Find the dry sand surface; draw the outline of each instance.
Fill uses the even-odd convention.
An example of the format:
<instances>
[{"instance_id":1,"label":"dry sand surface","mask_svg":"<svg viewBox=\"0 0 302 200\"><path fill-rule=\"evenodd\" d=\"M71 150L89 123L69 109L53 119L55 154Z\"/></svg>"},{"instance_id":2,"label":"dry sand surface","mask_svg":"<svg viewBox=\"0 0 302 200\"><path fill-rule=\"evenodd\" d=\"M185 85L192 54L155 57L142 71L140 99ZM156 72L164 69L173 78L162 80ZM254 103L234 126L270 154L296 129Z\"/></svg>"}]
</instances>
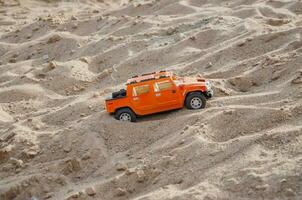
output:
<instances>
[{"instance_id":1,"label":"dry sand surface","mask_svg":"<svg viewBox=\"0 0 302 200\"><path fill-rule=\"evenodd\" d=\"M36 0L0 0L0 200L40 200L44 199L61 200L88 200L92 199L105 200L246 200L250 199L301 200L302 193L302 0L137 0L72 0L68 1ZM184 109L142 118L136 123L122 123L107 114L103 107L104 98L113 91L122 87L127 78L133 75L163 69L172 70L183 76L194 76L198 73L211 80L214 87L215 97L208 102L206 109L194 111Z\"/></svg>"}]
</instances>

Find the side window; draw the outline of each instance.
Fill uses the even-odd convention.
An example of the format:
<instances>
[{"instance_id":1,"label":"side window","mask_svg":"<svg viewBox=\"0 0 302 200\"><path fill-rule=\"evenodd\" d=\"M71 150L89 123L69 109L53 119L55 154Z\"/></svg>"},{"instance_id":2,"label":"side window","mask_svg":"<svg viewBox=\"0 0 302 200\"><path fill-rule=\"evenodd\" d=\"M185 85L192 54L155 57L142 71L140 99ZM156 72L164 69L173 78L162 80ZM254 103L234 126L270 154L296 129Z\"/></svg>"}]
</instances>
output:
<instances>
[{"instance_id":1,"label":"side window","mask_svg":"<svg viewBox=\"0 0 302 200\"><path fill-rule=\"evenodd\" d=\"M157 92L158 92L170 89L173 87L172 83L168 80L166 81L158 82L154 84L154 91Z\"/></svg>"},{"instance_id":2,"label":"side window","mask_svg":"<svg viewBox=\"0 0 302 200\"><path fill-rule=\"evenodd\" d=\"M150 89L149 85L140 85L142 86L137 86L133 87L133 96L138 96L144 94L149 93Z\"/></svg>"}]
</instances>

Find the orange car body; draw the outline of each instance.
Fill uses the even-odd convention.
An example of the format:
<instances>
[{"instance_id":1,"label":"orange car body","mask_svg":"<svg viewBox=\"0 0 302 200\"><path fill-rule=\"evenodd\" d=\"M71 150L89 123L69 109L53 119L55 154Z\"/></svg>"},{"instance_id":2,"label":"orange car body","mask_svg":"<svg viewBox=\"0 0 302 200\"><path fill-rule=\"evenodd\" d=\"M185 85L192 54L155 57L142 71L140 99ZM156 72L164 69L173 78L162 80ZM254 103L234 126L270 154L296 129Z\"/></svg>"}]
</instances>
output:
<instances>
[{"instance_id":1,"label":"orange car body","mask_svg":"<svg viewBox=\"0 0 302 200\"><path fill-rule=\"evenodd\" d=\"M213 95L213 91L209 87L206 80L202 78L194 78L186 77L182 78L178 77L171 72L162 71L160 72L156 72L133 77L127 81L126 86L127 84L126 94L125 96L116 98L108 98L105 103L107 112L111 113L115 113L118 109L125 108L130 108L136 115L141 116L165 111L169 110L178 109L184 107L184 102L187 95L191 92L200 92L204 94L208 99Z\"/></svg>"}]
</instances>

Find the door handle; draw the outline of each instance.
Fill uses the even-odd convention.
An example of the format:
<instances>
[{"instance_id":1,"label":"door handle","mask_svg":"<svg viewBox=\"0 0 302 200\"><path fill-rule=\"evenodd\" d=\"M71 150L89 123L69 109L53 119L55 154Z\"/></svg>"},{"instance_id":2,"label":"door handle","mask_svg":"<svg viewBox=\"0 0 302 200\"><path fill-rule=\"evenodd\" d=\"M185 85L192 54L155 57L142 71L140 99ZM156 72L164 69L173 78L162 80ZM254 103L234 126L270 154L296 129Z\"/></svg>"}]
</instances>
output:
<instances>
[{"instance_id":1,"label":"door handle","mask_svg":"<svg viewBox=\"0 0 302 200\"><path fill-rule=\"evenodd\" d=\"M172 90L172 93L176 93L176 90Z\"/></svg>"},{"instance_id":2,"label":"door handle","mask_svg":"<svg viewBox=\"0 0 302 200\"><path fill-rule=\"evenodd\" d=\"M155 96L157 97L162 95L160 93L156 93Z\"/></svg>"},{"instance_id":3,"label":"door handle","mask_svg":"<svg viewBox=\"0 0 302 200\"><path fill-rule=\"evenodd\" d=\"M133 100L136 101L140 99L138 97L134 97Z\"/></svg>"}]
</instances>

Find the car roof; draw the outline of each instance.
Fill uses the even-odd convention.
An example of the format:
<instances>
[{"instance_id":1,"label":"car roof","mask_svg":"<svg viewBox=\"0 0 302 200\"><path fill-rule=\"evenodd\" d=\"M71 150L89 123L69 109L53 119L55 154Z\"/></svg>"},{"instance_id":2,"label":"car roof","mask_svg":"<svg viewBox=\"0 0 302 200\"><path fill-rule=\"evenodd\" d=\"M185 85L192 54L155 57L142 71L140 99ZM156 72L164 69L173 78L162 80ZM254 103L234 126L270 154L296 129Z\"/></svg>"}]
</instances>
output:
<instances>
[{"instance_id":1,"label":"car roof","mask_svg":"<svg viewBox=\"0 0 302 200\"><path fill-rule=\"evenodd\" d=\"M145 73L147 74L138 75L134 76L131 78L127 80L126 85L128 85L143 82L152 80L156 80L158 79L172 77L173 75L173 73L169 71L158 71L160 72Z\"/></svg>"}]
</instances>

